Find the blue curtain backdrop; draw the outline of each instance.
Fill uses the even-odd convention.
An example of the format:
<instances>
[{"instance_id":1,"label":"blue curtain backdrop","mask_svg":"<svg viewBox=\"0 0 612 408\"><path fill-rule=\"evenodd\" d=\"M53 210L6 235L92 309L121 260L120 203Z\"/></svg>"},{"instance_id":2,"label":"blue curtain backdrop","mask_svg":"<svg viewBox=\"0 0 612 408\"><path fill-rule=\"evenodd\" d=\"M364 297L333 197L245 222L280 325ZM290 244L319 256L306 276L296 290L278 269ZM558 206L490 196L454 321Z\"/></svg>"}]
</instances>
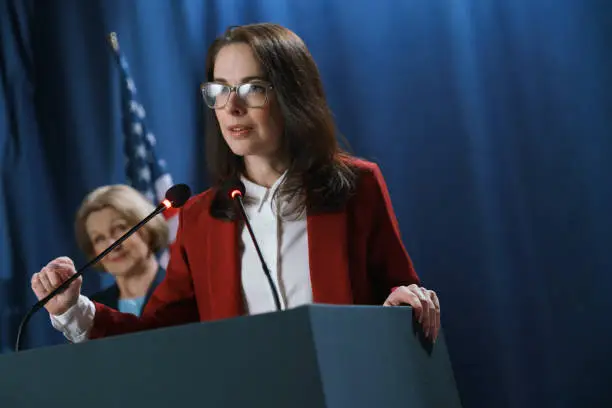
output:
<instances>
[{"instance_id":1,"label":"blue curtain backdrop","mask_svg":"<svg viewBox=\"0 0 612 408\"><path fill-rule=\"evenodd\" d=\"M283 23L304 38L318 62L339 127L356 154L377 161L386 176L407 247L427 287L437 289L442 302L443 322L464 407L611 407L612 328L610 322L612 275L612 52L612 3L605 0L422 1L270 0L181 0L58 0L54 1L2 0L0 14L0 344L4 352L11 352L20 318L35 301L29 286L30 276L55 256L68 255L82 262L73 237L73 216L84 194L99 185L124 181L118 73L106 41L106 34L116 30L158 143L158 154L166 160L175 180L189 183L196 192L207 187L203 163L202 110L198 86L204 78L203 67L207 44L228 25L264 21ZM42 310L30 323L26 347L40 347L63 342ZM95 272L86 275L84 292L91 293L106 282Z\"/></svg>"}]
</instances>

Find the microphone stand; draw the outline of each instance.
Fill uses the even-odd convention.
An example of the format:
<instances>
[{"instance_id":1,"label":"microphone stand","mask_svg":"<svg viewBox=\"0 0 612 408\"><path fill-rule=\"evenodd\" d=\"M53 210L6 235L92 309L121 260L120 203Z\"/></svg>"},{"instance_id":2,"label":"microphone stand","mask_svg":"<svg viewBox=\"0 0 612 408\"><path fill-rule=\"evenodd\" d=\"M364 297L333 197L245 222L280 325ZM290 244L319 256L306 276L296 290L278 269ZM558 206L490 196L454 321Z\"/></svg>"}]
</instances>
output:
<instances>
[{"instance_id":1,"label":"microphone stand","mask_svg":"<svg viewBox=\"0 0 612 408\"><path fill-rule=\"evenodd\" d=\"M237 206L246 225L251 238L254 244L257 253L261 263L273 295L276 308L277 312L282 310L279 296L277 289L271 277L271 274L264 259L249 221L245 210L242 198L242 192L237 189L230 193L231 198L237 201L238 205Z\"/></svg>"}]
</instances>

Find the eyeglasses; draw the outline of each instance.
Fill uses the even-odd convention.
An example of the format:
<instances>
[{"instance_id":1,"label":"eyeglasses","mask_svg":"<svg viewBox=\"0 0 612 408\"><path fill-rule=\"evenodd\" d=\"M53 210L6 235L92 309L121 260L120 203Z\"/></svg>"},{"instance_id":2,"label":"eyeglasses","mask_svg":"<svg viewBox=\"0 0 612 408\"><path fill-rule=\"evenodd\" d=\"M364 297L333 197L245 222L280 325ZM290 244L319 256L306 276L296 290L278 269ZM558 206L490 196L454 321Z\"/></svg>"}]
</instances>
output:
<instances>
[{"instance_id":1,"label":"eyeglasses","mask_svg":"<svg viewBox=\"0 0 612 408\"><path fill-rule=\"evenodd\" d=\"M216 109L223 108L227 103L232 92L236 92L237 96L245 103L247 107L254 108L258 108L264 106L268 100L268 90L273 89L273 85L262 82L253 82L241 84L233 86L215 82L208 82L201 85L201 90L203 98L207 106L212 109Z\"/></svg>"}]
</instances>

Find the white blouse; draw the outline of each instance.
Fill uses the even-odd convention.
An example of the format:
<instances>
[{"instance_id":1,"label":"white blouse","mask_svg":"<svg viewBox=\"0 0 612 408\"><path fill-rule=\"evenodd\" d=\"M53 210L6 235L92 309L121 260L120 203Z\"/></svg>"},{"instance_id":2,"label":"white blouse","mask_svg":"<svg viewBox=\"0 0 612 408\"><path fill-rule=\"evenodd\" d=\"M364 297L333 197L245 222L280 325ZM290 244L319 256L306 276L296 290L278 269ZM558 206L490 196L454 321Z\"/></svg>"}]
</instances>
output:
<instances>
[{"instance_id":1,"label":"white blouse","mask_svg":"<svg viewBox=\"0 0 612 408\"><path fill-rule=\"evenodd\" d=\"M270 188L263 187L243 178L242 181L245 186L245 210L264 259L279 294L282 309L291 308L312 302L312 289L310 279L306 217L295 220L282 219L279 215L282 208L281 200L272 200L274 194L284 178L285 174ZM252 314L275 311L274 297L247 228L243 226L241 236L241 284L247 313Z\"/></svg>"}]
</instances>

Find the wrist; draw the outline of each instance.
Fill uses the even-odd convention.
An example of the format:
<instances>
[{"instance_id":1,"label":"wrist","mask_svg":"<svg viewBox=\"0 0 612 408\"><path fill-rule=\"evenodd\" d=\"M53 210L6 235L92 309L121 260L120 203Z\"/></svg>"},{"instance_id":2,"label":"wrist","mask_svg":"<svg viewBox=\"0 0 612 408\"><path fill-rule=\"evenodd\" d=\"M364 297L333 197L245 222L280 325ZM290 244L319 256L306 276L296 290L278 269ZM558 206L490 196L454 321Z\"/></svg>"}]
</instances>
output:
<instances>
[{"instance_id":1,"label":"wrist","mask_svg":"<svg viewBox=\"0 0 612 408\"><path fill-rule=\"evenodd\" d=\"M78 297L69 303L57 308L53 308L53 310L49 310L49 312L52 316L56 317L60 317L65 316L72 310L73 310L78 303L79 297Z\"/></svg>"}]
</instances>

